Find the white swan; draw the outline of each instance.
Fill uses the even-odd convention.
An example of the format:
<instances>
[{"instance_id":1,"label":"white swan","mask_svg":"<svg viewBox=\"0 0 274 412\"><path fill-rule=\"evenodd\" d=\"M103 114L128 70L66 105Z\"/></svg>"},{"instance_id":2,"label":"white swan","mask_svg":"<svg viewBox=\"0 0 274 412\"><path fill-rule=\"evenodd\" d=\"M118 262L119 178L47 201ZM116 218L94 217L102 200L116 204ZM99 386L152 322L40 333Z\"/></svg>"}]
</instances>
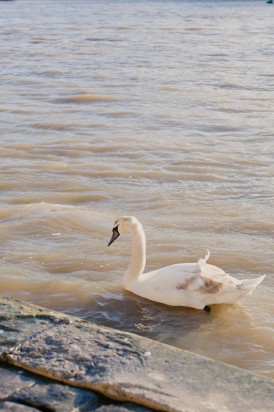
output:
<instances>
[{"instance_id":1,"label":"white swan","mask_svg":"<svg viewBox=\"0 0 274 412\"><path fill-rule=\"evenodd\" d=\"M109 246L118 238L120 234L128 233L131 235L133 244L131 260L128 268L123 277L123 285L125 289L135 294L148 299L168 305L175 306L184 306L211 311L209 305L226 303L231 304L252 293L255 288L262 282L266 275L253 279L239 280L227 274L221 269L215 266L206 263L210 254L208 253L205 258L200 260L196 263L189 263L175 264L146 273L143 273L146 261L146 240L144 231L140 222L134 216L124 216L115 221L112 237L108 245Z\"/></svg>"}]
</instances>

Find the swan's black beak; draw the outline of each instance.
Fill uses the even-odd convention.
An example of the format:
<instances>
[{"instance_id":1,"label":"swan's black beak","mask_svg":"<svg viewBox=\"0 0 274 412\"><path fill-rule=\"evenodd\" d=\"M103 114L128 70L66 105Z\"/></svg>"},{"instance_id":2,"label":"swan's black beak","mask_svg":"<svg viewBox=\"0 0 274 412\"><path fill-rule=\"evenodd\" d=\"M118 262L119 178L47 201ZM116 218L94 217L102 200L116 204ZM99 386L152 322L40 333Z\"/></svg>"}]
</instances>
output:
<instances>
[{"instance_id":1,"label":"swan's black beak","mask_svg":"<svg viewBox=\"0 0 274 412\"><path fill-rule=\"evenodd\" d=\"M119 230L118 232L118 227L117 225L114 229L113 227L113 233L111 239L108 244L109 247L120 235Z\"/></svg>"}]
</instances>

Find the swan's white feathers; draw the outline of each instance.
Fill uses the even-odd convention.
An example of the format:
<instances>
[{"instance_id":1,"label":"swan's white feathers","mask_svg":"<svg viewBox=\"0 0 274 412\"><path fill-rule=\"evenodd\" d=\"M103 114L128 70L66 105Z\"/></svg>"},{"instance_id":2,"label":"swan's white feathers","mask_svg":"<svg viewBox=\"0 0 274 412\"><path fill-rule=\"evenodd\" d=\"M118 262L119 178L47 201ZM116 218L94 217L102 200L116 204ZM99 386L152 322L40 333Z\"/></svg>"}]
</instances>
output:
<instances>
[{"instance_id":1,"label":"swan's white feathers","mask_svg":"<svg viewBox=\"0 0 274 412\"><path fill-rule=\"evenodd\" d=\"M207 264L201 266L199 261L198 263L194 263L176 264L146 273L141 274L131 285L128 289L132 292L146 298L173 306L187 306L194 307L198 309L203 309L206 305L214 303L224 303L225 297L230 293L234 294L236 288L241 282L227 274L222 270L215 266Z\"/></svg>"},{"instance_id":2,"label":"swan's white feathers","mask_svg":"<svg viewBox=\"0 0 274 412\"><path fill-rule=\"evenodd\" d=\"M134 217L127 216L119 219L114 223L122 233L131 233L133 244L132 258L128 269L123 278L123 284L126 289L138 295L151 300L173 306L187 306L199 309L203 309L207 305L221 303L232 303L236 302L253 291L263 280L265 276L254 279L243 280L241 281L226 273L218 267L207 263L210 254L208 250L204 259L200 259L197 263L185 263L172 265L145 273L143 271L145 264L145 236L141 223Z\"/></svg>"}]
</instances>

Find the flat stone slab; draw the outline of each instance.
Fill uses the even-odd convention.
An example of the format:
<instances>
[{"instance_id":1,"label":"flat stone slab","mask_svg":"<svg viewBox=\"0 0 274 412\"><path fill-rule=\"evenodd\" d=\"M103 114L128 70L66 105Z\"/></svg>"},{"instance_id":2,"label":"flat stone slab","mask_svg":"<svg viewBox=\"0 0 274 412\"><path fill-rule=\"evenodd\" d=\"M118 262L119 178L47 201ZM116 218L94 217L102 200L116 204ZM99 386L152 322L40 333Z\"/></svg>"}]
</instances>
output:
<instances>
[{"instance_id":1,"label":"flat stone slab","mask_svg":"<svg viewBox=\"0 0 274 412\"><path fill-rule=\"evenodd\" d=\"M22 375L22 373L16 373L13 371L2 366L0 366L0 400L8 399L15 391L19 391L22 389L27 389L33 386L34 382L33 379L29 379Z\"/></svg>"},{"instance_id":2,"label":"flat stone slab","mask_svg":"<svg viewBox=\"0 0 274 412\"><path fill-rule=\"evenodd\" d=\"M98 412L151 412L151 409L131 403L118 403L111 400L90 390L70 386L54 381L6 364L0 363L0 411L21 411L30 408L36 411L65 412L71 411L76 412L89 412L93 411Z\"/></svg>"},{"instance_id":3,"label":"flat stone slab","mask_svg":"<svg viewBox=\"0 0 274 412\"><path fill-rule=\"evenodd\" d=\"M32 407L19 404L13 402L5 401L7 402L0 403L0 411L7 412L38 412L38 410Z\"/></svg>"},{"instance_id":4,"label":"flat stone slab","mask_svg":"<svg viewBox=\"0 0 274 412\"><path fill-rule=\"evenodd\" d=\"M72 386L91 390L118 401L131 402L161 411L170 412L185 411L198 412L211 411L226 412L230 411L237 412L268 412L274 410L274 381L262 377L234 367L132 334L101 327L85 321L8 298L2 297L0 301L0 345L0 360L40 375Z\"/></svg>"}]
</instances>

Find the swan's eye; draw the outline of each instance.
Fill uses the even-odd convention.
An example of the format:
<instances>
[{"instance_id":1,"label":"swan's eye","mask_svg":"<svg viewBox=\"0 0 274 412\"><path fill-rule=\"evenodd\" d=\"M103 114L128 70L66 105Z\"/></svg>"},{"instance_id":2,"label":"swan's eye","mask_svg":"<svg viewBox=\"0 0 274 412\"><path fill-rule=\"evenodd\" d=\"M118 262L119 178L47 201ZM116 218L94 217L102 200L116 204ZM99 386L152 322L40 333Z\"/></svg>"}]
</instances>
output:
<instances>
[{"instance_id":1,"label":"swan's eye","mask_svg":"<svg viewBox=\"0 0 274 412\"><path fill-rule=\"evenodd\" d=\"M109 247L120 235L119 231L118 230L118 224L115 228L114 226L112 233L113 231L112 237L109 243L108 244Z\"/></svg>"}]
</instances>

